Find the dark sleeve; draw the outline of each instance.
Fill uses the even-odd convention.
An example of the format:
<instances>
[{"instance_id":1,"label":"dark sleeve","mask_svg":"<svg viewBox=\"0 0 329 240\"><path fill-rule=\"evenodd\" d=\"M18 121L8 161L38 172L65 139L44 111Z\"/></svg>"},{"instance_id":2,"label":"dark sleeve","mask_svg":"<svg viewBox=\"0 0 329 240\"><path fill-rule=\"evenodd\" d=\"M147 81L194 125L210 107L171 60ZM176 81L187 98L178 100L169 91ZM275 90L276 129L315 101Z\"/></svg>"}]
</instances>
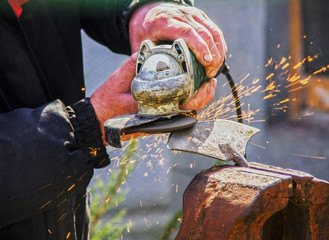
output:
<instances>
[{"instance_id":1,"label":"dark sleeve","mask_svg":"<svg viewBox=\"0 0 329 240\"><path fill-rule=\"evenodd\" d=\"M69 197L85 191L93 174L93 169L109 164L109 159L102 141L100 127L88 98L66 108L63 103L58 100L35 109L20 109L0 115L0 227L15 222L64 203Z\"/></svg>"},{"instance_id":2,"label":"dark sleeve","mask_svg":"<svg viewBox=\"0 0 329 240\"><path fill-rule=\"evenodd\" d=\"M114 52L131 55L131 51L129 39L129 24L130 18L136 9L146 4L153 2L168 2L178 4L193 5L194 0L123 0L84 0L84 4L81 8L81 19L82 27L87 34L100 43L108 47Z\"/></svg>"}]
</instances>

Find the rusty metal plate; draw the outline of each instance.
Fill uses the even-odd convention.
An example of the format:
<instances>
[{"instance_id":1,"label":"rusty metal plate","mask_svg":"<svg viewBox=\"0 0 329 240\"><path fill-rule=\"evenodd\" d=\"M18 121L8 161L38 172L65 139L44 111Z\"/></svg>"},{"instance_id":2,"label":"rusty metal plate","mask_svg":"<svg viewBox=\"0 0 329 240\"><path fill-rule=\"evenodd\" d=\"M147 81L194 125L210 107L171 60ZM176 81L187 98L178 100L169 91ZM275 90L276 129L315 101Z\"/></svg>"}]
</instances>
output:
<instances>
[{"instance_id":1,"label":"rusty metal plate","mask_svg":"<svg viewBox=\"0 0 329 240\"><path fill-rule=\"evenodd\" d=\"M246 147L247 143L252 136L260 131L259 129L243 124L228 120L220 119L198 122L191 128L171 133L168 142L168 147L173 150L177 150L195 153L218 159L224 161L232 160L230 154L228 154L222 146L230 145L230 147L243 156L245 155Z\"/></svg>"}]
</instances>

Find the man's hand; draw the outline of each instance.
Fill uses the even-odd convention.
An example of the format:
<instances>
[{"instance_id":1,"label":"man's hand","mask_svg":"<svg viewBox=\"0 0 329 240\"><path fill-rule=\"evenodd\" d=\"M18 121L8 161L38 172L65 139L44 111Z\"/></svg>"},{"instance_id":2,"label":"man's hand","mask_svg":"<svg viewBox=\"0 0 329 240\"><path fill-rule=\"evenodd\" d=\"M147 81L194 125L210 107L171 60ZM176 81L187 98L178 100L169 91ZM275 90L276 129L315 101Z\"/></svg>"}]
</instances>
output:
<instances>
[{"instance_id":1,"label":"man's hand","mask_svg":"<svg viewBox=\"0 0 329 240\"><path fill-rule=\"evenodd\" d=\"M135 72L137 53L135 53L119 68L92 94L90 98L98 120L99 120L104 141L104 122L107 120L116 116L131 113L138 112L138 106L131 93L131 82L135 76ZM217 82L216 79L211 79L200 87L197 93L187 102L180 106L183 109L194 109L199 110L209 103L213 99ZM124 141L130 138L139 136L141 134L127 135Z\"/></svg>"},{"instance_id":2,"label":"man's hand","mask_svg":"<svg viewBox=\"0 0 329 240\"><path fill-rule=\"evenodd\" d=\"M180 106L180 109L193 109L197 111L201 110L203 108L211 102L215 96L215 90L217 85L217 81L215 78L211 79L207 82L203 83L194 96L193 96L185 103Z\"/></svg>"},{"instance_id":3,"label":"man's hand","mask_svg":"<svg viewBox=\"0 0 329 240\"><path fill-rule=\"evenodd\" d=\"M187 102L180 106L183 109L194 109L198 111L208 104L214 98L217 81L213 78L223 62L227 49L221 30L211 21L207 15L197 8L172 4L161 3L153 3L144 6L137 10L133 15L130 21L129 30L132 52L137 52L142 41L146 39L156 42L163 40L173 41L179 38L183 38L200 63L204 66L208 77L211 78L208 82L203 83L195 95ZM105 121L118 115L136 112L138 111L137 105L131 93L131 83L135 75L135 67L137 54L135 53L100 86L91 96L91 102L101 126L102 132L104 133L103 126Z\"/></svg>"},{"instance_id":4,"label":"man's hand","mask_svg":"<svg viewBox=\"0 0 329 240\"><path fill-rule=\"evenodd\" d=\"M183 38L200 63L205 66L206 74L209 78L213 78L216 74L222 64L227 51L226 44L222 32L212 20L202 11L194 7L185 6L167 3L153 3L144 6L137 10L133 15L130 21L129 28L130 41L132 50L134 52L138 51L140 44L144 40L149 39L154 42L165 40L173 41L179 38Z\"/></svg>"},{"instance_id":5,"label":"man's hand","mask_svg":"<svg viewBox=\"0 0 329 240\"><path fill-rule=\"evenodd\" d=\"M103 137L104 135L104 122L110 118L120 115L137 112L138 110L137 104L133 97L131 93L131 82L135 76L135 72L137 53L135 53L119 68L91 95L90 99L95 111L98 120L99 120Z\"/></svg>"}]
</instances>

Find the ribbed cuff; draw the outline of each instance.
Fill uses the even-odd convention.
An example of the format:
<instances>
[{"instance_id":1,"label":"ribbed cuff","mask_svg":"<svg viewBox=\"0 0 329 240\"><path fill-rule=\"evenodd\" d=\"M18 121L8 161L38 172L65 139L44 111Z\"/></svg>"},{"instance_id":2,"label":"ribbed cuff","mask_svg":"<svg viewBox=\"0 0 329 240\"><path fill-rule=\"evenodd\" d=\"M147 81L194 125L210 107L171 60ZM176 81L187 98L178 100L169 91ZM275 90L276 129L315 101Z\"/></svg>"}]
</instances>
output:
<instances>
[{"instance_id":1,"label":"ribbed cuff","mask_svg":"<svg viewBox=\"0 0 329 240\"><path fill-rule=\"evenodd\" d=\"M70 120L74 128L74 132L76 136L77 147L83 149L90 158L91 163L94 168L101 168L106 166L110 164L110 160L105 147L103 143L101 131L99 122L96 117L96 115L88 97L66 108L70 115Z\"/></svg>"}]
</instances>

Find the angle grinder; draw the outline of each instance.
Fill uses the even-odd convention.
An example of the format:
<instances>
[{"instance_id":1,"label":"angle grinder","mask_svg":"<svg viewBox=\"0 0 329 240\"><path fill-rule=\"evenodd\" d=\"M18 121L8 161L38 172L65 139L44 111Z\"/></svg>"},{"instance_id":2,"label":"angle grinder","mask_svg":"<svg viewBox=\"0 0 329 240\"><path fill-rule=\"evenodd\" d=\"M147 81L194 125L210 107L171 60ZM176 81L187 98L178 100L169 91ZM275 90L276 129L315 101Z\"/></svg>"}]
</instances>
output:
<instances>
[{"instance_id":1,"label":"angle grinder","mask_svg":"<svg viewBox=\"0 0 329 240\"><path fill-rule=\"evenodd\" d=\"M104 125L106 141L113 147L121 147L121 136L133 133L162 133L171 132L191 127L197 122L197 114L195 110L181 110L179 106L191 98L203 83L209 80L205 73L205 69L196 59L193 53L188 49L187 45L183 39L178 39L171 43L162 43L156 46L151 40L146 40L142 42L138 53L136 68L136 77L132 80L131 90L132 94L138 105L139 113L122 115L107 120ZM239 99L232 79L229 75L229 70L224 61L216 76L223 72L232 82L230 82L235 99ZM241 111L239 101L236 101L237 106L237 110Z\"/></svg>"}]
</instances>

